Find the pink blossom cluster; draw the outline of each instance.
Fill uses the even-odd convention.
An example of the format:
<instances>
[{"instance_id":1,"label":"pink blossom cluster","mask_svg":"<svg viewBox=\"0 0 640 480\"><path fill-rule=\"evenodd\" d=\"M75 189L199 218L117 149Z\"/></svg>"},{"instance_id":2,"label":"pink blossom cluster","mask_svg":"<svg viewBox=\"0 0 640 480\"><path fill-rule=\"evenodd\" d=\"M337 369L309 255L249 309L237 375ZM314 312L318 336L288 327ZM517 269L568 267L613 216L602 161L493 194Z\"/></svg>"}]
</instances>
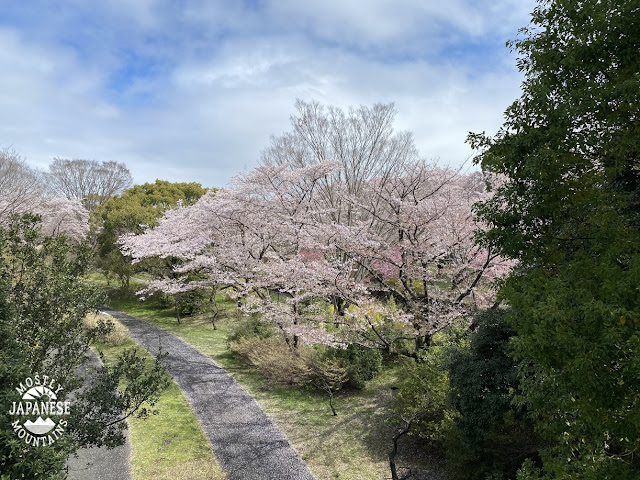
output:
<instances>
[{"instance_id":1,"label":"pink blossom cluster","mask_svg":"<svg viewBox=\"0 0 640 480\"><path fill-rule=\"evenodd\" d=\"M35 194L20 198L20 202L13 201L8 197L0 197L0 225L7 223L11 215L19 215L27 213L34 213L40 215L41 219L40 226L43 234L50 235L64 234L72 240L78 242L86 238L89 231L89 211L83 206L81 201L64 198L48 198L42 195Z\"/></svg>"},{"instance_id":2,"label":"pink blossom cluster","mask_svg":"<svg viewBox=\"0 0 640 480\"><path fill-rule=\"evenodd\" d=\"M361 182L355 189L335 180L342 168L338 162L326 161L304 167L262 166L233 178L229 188L206 194L195 205L169 210L156 226L140 234L121 237L122 251L137 261L152 257L180 259L174 268L175 279L150 283L144 292L180 293L191 289L218 286L242 301L245 311L260 313L264 319L275 323L285 332L305 342L335 345L356 342L392 349L396 340L429 336L466 314L493 301L491 281L507 272L511 266L489 251L476 247L473 234L483 227L473 219L472 204L489 196L481 174L465 175L452 170L432 167L421 162L401 165L390 175Z\"/></svg>"}]
</instances>

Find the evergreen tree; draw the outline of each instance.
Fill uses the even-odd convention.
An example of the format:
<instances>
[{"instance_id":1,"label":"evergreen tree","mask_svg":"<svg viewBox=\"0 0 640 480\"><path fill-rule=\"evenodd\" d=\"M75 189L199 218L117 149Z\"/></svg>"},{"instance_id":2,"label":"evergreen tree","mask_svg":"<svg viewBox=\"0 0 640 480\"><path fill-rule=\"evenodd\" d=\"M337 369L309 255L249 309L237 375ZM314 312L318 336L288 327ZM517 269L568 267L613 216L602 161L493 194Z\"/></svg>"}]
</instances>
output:
<instances>
[{"instance_id":1,"label":"evergreen tree","mask_svg":"<svg viewBox=\"0 0 640 480\"><path fill-rule=\"evenodd\" d=\"M522 96L506 110L504 127L493 137L471 133L469 142L482 150L476 161L501 180L492 199L477 206L477 213L491 227L480 241L521 262L500 291L513 309L509 319L518 334L512 342L521 380L522 400L533 414L537 428L553 445L544 451L541 469L529 464L522 468L522 477L613 479L638 478L640 442L640 340L638 318L640 314L640 233L639 229L640 155L640 3L636 0L542 0L533 13L531 26L522 30L523 37L510 45L519 52L518 68L525 73Z\"/></svg>"}]
</instances>

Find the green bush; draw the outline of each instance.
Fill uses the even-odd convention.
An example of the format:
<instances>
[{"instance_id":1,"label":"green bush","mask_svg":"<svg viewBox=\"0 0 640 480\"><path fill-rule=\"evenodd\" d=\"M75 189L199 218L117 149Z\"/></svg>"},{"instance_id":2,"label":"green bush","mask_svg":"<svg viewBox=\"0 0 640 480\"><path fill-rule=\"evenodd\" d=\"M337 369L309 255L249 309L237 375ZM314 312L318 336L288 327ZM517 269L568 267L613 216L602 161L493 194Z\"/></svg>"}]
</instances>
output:
<instances>
[{"instance_id":1,"label":"green bush","mask_svg":"<svg viewBox=\"0 0 640 480\"><path fill-rule=\"evenodd\" d=\"M347 378L346 384L351 387L358 389L363 389L367 381L372 380L382 367L382 354L379 350L370 348L355 344L351 344L346 349L334 348L327 348L325 355L328 360L337 360L340 365L345 369Z\"/></svg>"},{"instance_id":2,"label":"green bush","mask_svg":"<svg viewBox=\"0 0 640 480\"><path fill-rule=\"evenodd\" d=\"M263 321L256 315L252 315L241 320L236 324L236 328L234 330L227 338L228 345L230 344L244 338L250 338L255 337L264 339L273 336L275 332L275 328L274 325Z\"/></svg>"},{"instance_id":3,"label":"green bush","mask_svg":"<svg viewBox=\"0 0 640 480\"><path fill-rule=\"evenodd\" d=\"M417 361L408 364L403 378L399 385L391 407L396 419L400 417L405 419L414 418L409 435L417 436L434 444L442 444L453 429L454 410L450 408L448 401L449 393L449 378L447 368L447 363L451 350L460 347L466 343L468 329L463 322L452 326L434 335L429 346L419 351Z\"/></svg>"},{"instance_id":4,"label":"green bush","mask_svg":"<svg viewBox=\"0 0 640 480\"><path fill-rule=\"evenodd\" d=\"M205 305L208 299L208 295L204 292L198 289L184 292L179 295L179 306L181 314L188 316L195 315L204 312Z\"/></svg>"},{"instance_id":5,"label":"green bush","mask_svg":"<svg viewBox=\"0 0 640 480\"><path fill-rule=\"evenodd\" d=\"M455 434L448 438L447 451L452 472L455 478L474 480L515 478L516 471L526 458L535 458L541 442L526 419L526 412L513 406L512 401L519 385L517 367L508 350L508 341L515 334L505 319L505 312L500 310L484 311L476 316L474 333L470 337L469 348L454 348L449 353L448 366L450 387L449 402L457 413L455 417Z\"/></svg>"},{"instance_id":6,"label":"green bush","mask_svg":"<svg viewBox=\"0 0 640 480\"><path fill-rule=\"evenodd\" d=\"M409 435L416 436L432 443L441 443L450 429L452 420L452 412L448 407L447 399L449 391L449 380L444 364L444 349L440 346L432 346L427 350L420 351L420 362L409 364L405 370L405 374L396 392L392 405L392 410L396 417L407 419L414 418Z\"/></svg>"}]
</instances>

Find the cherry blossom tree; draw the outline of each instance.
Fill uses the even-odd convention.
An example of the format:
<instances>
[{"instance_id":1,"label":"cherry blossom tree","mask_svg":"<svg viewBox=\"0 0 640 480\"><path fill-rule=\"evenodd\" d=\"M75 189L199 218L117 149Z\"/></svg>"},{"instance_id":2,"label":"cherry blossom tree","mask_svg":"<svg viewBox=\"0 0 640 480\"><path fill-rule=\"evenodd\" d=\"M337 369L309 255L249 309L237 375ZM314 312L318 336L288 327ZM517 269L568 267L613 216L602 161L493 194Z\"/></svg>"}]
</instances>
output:
<instances>
[{"instance_id":1,"label":"cherry blossom tree","mask_svg":"<svg viewBox=\"0 0 640 480\"><path fill-rule=\"evenodd\" d=\"M23 158L16 152L9 148L2 148L0 152L0 225L5 224L9 221L12 214L21 214L34 211L42 202L44 186L41 180L41 173L28 166Z\"/></svg>"},{"instance_id":2,"label":"cherry blossom tree","mask_svg":"<svg viewBox=\"0 0 640 480\"><path fill-rule=\"evenodd\" d=\"M473 233L479 227L472 219L471 204L487 195L480 174L466 175L416 162L398 168L394 176L368 179L355 194L337 185L333 192L337 203L350 211L350 224L336 222L336 207L328 204L324 195L327 178L343 167L333 160L306 166L264 165L235 178L228 189L205 195L195 205L169 211L156 226L143 234L122 237L123 252L137 260L154 256L165 258L169 256L182 260L174 269L175 277L149 284L143 293L158 291L177 294L196 288L228 288L237 298L243 298L243 308L279 325L294 341L335 345L356 342L396 352L402 340L413 339L417 348L428 343L431 335L472 310L491 301L491 291L487 281L501 269L498 256L473 245Z\"/></svg>"},{"instance_id":3,"label":"cherry blossom tree","mask_svg":"<svg viewBox=\"0 0 640 480\"><path fill-rule=\"evenodd\" d=\"M46 235L64 234L74 241L79 241L85 238L89 230L88 210L79 201L51 196L47 189L41 172L28 166L26 162L17 152L6 148L0 150L0 226L10 222L12 215L20 215L28 213L35 213L41 217L41 232Z\"/></svg>"},{"instance_id":4,"label":"cherry blossom tree","mask_svg":"<svg viewBox=\"0 0 640 480\"><path fill-rule=\"evenodd\" d=\"M44 200L34 211L41 216L41 229L44 234L49 235L65 234L70 240L78 242L86 238L89 232L89 212L84 206L80 200L70 200L66 198L52 198Z\"/></svg>"},{"instance_id":5,"label":"cherry blossom tree","mask_svg":"<svg viewBox=\"0 0 640 480\"><path fill-rule=\"evenodd\" d=\"M307 220L306 215L310 211L318 181L336 167L335 161L299 169L291 169L285 166L263 166L246 175L241 175L235 179L229 189L207 193L194 206L180 208L167 212L156 227L149 229L142 235L122 236L123 252L137 261L152 257L166 258L172 257L182 261L173 271L177 274L172 278L150 283L142 293L161 291L178 294L197 288L220 286L224 288L232 287L235 296L242 297L252 294L268 303L269 291L275 287L270 274L263 268L264 264L276 264L284 259L290 259L300 247L299 236Z\"/></svg>"}]
</instances>

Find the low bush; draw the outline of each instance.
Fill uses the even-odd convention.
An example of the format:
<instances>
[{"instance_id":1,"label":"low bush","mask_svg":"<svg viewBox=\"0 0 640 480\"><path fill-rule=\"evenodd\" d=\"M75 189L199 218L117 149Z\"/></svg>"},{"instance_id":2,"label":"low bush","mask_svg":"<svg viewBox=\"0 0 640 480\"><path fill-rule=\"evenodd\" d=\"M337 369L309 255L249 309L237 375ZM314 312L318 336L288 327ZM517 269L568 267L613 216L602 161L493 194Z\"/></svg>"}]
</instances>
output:
<instances>
[{"instance_id":1,"label":"low bush","mask_svg":"<svg viewBox=\"0 0 640 480\"><path fill-rule=\"evenodd\" d=\"M412 424L409 434L435 444L441 444L452 429L452 423L455 412L449 407L448 399L449 393L449 379L446 364L447 345L432 345L428 349L419 351L419 361L410 363L406 367L404 376L398 387L391 407L396 419L400 418L405 421L412 419Z\"/></svg>"},{"instance_id":2,"label":"low bush","mask_svg":"<svg viewBox=\"0 0 640 480\"><path fill-rule=\"evenodd\" d=\"M346 384L351 387L358 389L364 388L366 382L374 378L377 373L382 369L382 354L379 349L374 349L355 344L351 344L346 349L336 348L328 348L324 356L329 360L335 360L345 370L346 376Z\"/></svg>"},{"instance_id":3,"label":"low bush","mask_svg":"<svg viewBox=\"0 0 640 480\"><path fill-rule=\"evenodd\" d=\"M434 444L443 444L454 429L453 422L456 412L449 404L450 382L447 368L450 354L453 349L464 347L468 342L468 328L466 322L460 321L455 323L432 337L429 346L418 351L416 361L407 359L407 364L403 378L398 387L391 408L394 413L394 419L412 419L409 435L418 437Z\"/></svg>"},{"instance_id":4,"label":"low bush","mask_svg":"<svg viewBox=\"0 0 640 480\"><path fill-rule=\"evenodd\" d=\"M119 322L114 322L110 316L102 313L90 313L83 320L84 325L87 330L92 330L96 336L98 338L109 346L120 346L128 339L128 329Z\"/></svg>"},{"instance_id":5,"label":"low bush","mask_svg":"<svg viewBox=\"0 0 640 480\"><path fill-rule=\"evenodd\" d=\"M234 353L256 367L270 383L284 385L304 385L308 383L311 371L303 357L291 351L284 338L276 335L264 338L257 336L245 336L230 342L229 347Z\"/></svg>"},{"instance_id":6,"label":"low bush","mask_svg":"<svg viewBox=\"0 0 640 480\"><path fill-rule=\"evenodd\" d=\"M275 327L271 324L265 322L253 315L245 318L238 322L235 329L227 338L228 344L239 341L240 339L251 338L255 337L261 339L268 338L274 335L275 331Z\"/></svg>"},{"instance_id":7,"label":"low bush","mask_svg":"<svg viewBox=\"0 0 640 480\"><path fill-rule=\"evenodd\" d=\"M334 415L338 415L333 402L335 393L343 387L348 381L347 369L342 365L340 360L328 357L324 348L302 346L292 349L281 335L273 335L265 338L254 336L246 336L230 342L229 347L237 355L258 369L270 384L303 387L307 386L316 388L327 394L331 410Z\"/></svg>"}]
</instances>

